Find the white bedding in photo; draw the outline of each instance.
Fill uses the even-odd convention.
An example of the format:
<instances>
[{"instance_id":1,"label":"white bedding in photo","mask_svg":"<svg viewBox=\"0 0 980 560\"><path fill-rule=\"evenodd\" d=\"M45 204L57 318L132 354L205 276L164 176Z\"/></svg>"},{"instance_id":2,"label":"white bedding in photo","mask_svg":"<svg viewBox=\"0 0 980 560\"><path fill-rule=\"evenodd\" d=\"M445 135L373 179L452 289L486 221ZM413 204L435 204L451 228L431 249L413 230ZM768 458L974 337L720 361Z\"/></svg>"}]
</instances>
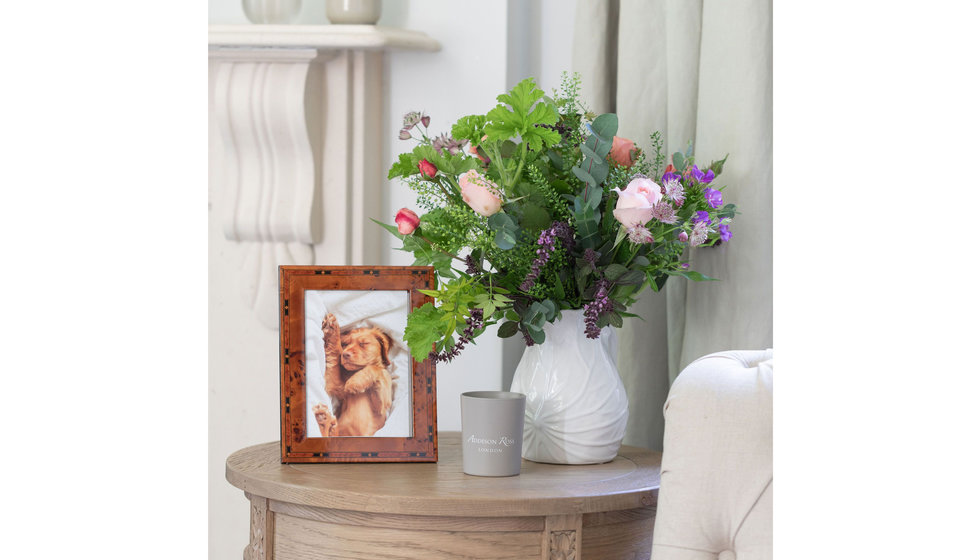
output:
<instances>
[{"instance_id":1,"label":"white bedding in photo","mask_svg":"<svg viewBox=\"0 0 980 560\"><path fill-rule=\"evenodd\" d=\"M379 327L392 338L392 345L387 354L392 365L389 370L396 384L392 408L384 427L375 433L373 437L412 437L411 369L410 354L403 340L409 307L408 291L329 290L325 291L307 290L305 294L305 320L307 431L308 437L321 437L312 408L319 403L327 404L333 410L333 402L326 392L324 378L325 361L322 328L323 317L329 312L334 314L342 331L357 327Z\"/></svg>"}]
</instances>

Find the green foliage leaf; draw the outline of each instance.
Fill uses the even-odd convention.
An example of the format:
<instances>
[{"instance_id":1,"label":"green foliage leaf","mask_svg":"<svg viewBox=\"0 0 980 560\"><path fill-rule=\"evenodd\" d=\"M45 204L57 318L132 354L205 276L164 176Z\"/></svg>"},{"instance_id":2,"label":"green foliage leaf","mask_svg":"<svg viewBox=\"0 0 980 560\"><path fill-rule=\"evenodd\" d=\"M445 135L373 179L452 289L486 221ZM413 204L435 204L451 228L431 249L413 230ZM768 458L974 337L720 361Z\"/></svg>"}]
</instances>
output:
<instances>
[{"instance_id":1,"label":"green foliage leaf","mask_svg":"<svg viewBox=\"0 0 980 560\"><path fill-rule=\"evenodd\" d=\"M529 329L528 333L531 339L537 344L544 344L546 337L543 330L535 330Z\"/></svg>"},{"instance_id":2,"label":"green foliage leaf","mask_svg":"<svg viewBox=\"0 0 980 560\"><path fill-rule=\"evenodd\" d=\"M718 218L733 218L737 213L736 205L731 203L725 205L722 209L718 211Z\"/></svg>"},{"instance_id":3,"label":"green foliage leaf","mask_svg":"<svg viewBox=\"0 0 980 560\"><path fill-rule=\"evenodd\" d=\"M680 152L675 152L672 157L672 163L674 167L677 171L679 173L685 169L685 159L684 155Z\"/></svg>"},{"instance_id":4,"label":"green foliage leaf","mask_svg":"<svg viewBox=\"0 0 980 560\"><path fill-rule=\"evenodd\" d=\"M497 334L501 338L508 338L515 335L518 331L519 324L514 321L506 321L499 326Z\"/></svg>"},{"instance_id":5,"label":"green foliage leaf","mask_svg":"<svg viewBox=\"0 0 980 560\"><path fill-rule=\"evenodd\" d=\"M550 226L552 220L550 215L546 209L540 205L532 202L529 202L523 206L523 216L521 224L524 229L531 230L539 230L544 229Z\"/></svg>"},{"instance_id":6,"label":"green foliage leaf","mask_svg":"<svg viewBox=\"0 0 980 560\"><path fill-rule=\"evenodd\" d=\"M484 134L483 130L486 124L486 117L483 115L469 115L461 118L451 127L451 136L455 139L459 140L466 139L472 144L477 145Z\"/></svg>"},{"instance_id":7,"label":"green foliage leaf","mask_svg":"<svg viewBox=\"0 0 980 560\"><path fill-rule=\"evenodd\" d=\"M680 276L696 282L707 281L717 281L718 279L707 276L693 270L671 270L666 273L675 276Z\"/></svg>"},{"instance_id":8,"label":"green foliage leaf","mask_svg":"<svg viewBox=\"0 0 980 560\"><path fill-rule=\"evenodd\" d=\"M629 271L625 266L617 263L613 263L608 266L603 270L603 274L607 280L615 281Z\"/></svg>"},{"instance_id":9,"label":"green foliage leaf","mask_svg":"<svg viewBox=\"0 0 980 560\"><path fill-rule=\"evenodd\" d=\"M516 244L520 229L514 218L504 212L499 212L489 217L488 223L491 229L495 234L494 243L501 249L507 250L513 248Z\"/></svg>"},{"instance_id":10,"label":"green foliage leaf","mask_svg":"<svg viewBox=\"0 0 980 560\"><path fill-rule=\"evenodd\" d=\"M519 83L509 92L498 96L497 100L501 103L487 114L488 123L484 130L490 141L504 141L517 136L533 151L539 151L543 148L558 143L562 136L555 131L538 125L552 125L558 121L558 115L553 104L541 102L545 93L536 87L533 78L527 78Z\"/></svg>"},{"instance_id":11,"label":"green foliage leaf","mask_svg":"<svg viewBox=\"0 0 980 560\"><path fill-rule=\"evenodd\" d=\"M406 236L400 233L395 225L387 224L371 218L371 220L382 227L396 237L403 240Z\"/></svg>"},{"instance_id":12,"label":"green foliage leaf","mask_svg":"<svg viewBox=\"0 0 980 560\"><path fill-rule=\"evenodd\" d=\"M622 328L623 324L623 318L619 313L615 312L610 312L605 314L608 324L614 327L618 328Z\"/></svg>"},{"instance_id":13,"label":"green foliage leaf","mask_svg":"<svg viewBox=\"0 0 980 560\"><path fill-rule=\"evenodd\" d=\"M631 270L615 279L615 285L642 285L645 279L645 275L643 271L637 270Z\"/></svg>"},{"instance_id":14,"label":"green foliage leaf","mask_svg":"<svg viewBox=\"0 0 980 560\"><path fill-rule=\"evenodd\" d=\"M714 161L709 165L708 169L714 172L714 174L716 177L722 173L724 165L726 162L728 157L727 153L724 159L720 160Z\"/></svg>"},{"instance_id":15,"label":"green foliage leaf","mask_svg":"<svg viewBox=\"0 0 980 560\"><path fill-rule=\"evenodd\" d=\"M427 303L415 309L408 315L404 338L409 347L414 360L420 362L425 360L432 349L434 344L442 338L442 334L446 326L442 318L444 314L431 303Z\"/></svg>"},{"instance_id":16,"label":"green foliage leaf","mask_svg":"<svg viewBox=\"0 0 980 560\"><path fill-rule=\"evenodd\" d=\"M618 118L616 114L612 113L606 113L595 118L591 124L592 133L611 142L618 129Z\"/></svg>"},{"instance_id":17,"label":"green foliage leaf","mask_svg":"<svg viewBox=\"0 0 980 560\"><path fill-rule=\"evenodd\" d=\"M402 178L407 177L419 172L417 165L417 162L410 153L403 153L398 155L398 160L393 164L388 173L388 179Z\"/></svg>"},{"instance_id":18,"label":"green foliage leaf","mask_svg":"<svg viewBox=\"0 0 980 560\"><path fill-rule=\"evenodd\" d=\"M582 181L587 184L589 188L597 189L598 183L594 177L586 170L581 167L576 167L572 169L573 174L577 177Z\"/></svg>"},{"instance_id":19,"label":"green foliage leaf","mask_svg":"<svg viewBox=\"0 0 980 560\"><path fill-rule=\"evenodd\" d=\"M579 237L578 243L583 248L595 248L597 244L601 241L599 234L599 220L591 206L585 206L574 214L575 227ZM581 199L576 199L577 202Z\"/></svg>"}]
</instances>

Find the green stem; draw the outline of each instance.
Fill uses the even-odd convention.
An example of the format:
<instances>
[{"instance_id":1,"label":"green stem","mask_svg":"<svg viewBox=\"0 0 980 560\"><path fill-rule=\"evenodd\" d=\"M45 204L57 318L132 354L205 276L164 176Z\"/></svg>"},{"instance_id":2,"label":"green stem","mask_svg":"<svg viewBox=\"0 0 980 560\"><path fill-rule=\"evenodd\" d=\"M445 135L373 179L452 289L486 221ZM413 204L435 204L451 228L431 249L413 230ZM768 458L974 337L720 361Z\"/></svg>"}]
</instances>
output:
<instances>
[{"instance_id":1,"label":"green stem","mask_svg":"<svg viewBox=\"0 0 980 560\"><path fill-rule=\"evenodd\" d=\"M433 242L423 235L424 234L419 233L419 237L421 237L424 241L428 243L436 250L458 261L465 263L466 261L455 255L444 250L439 247Z\"/></svg>"}]
</instances>

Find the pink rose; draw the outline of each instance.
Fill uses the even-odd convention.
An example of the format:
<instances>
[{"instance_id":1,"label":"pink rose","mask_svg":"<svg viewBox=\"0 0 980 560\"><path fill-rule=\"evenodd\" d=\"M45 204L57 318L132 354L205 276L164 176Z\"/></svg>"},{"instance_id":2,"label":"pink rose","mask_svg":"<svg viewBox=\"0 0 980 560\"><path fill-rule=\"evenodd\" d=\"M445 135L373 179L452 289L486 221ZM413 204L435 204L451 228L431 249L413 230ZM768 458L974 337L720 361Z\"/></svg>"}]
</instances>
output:
<instances>
[{"instance_id":1,"label":"pink rose","mask_svg":"<svg viewBox=\"0 0 980 560\"><path fill-rule=\"evenodd\" d=\"M631 140L615 136L613 139L612 147L609 153L609 158L618 165L629 168L634 164L637 158L638 150L635 145Z\"/></svg>"},{"instance_id":2,"label":"pink rose","mask_svg":"<svg viewBox=\"0 0 980 560\"><path fill-rule=\"evenodd\" d=\"M488 217L496 213L501 209L502 203L498 186L475 170L471 170L459 176L459 184L463 200L476 212L483 216Z\"/></svg>"},{"instance_id":3,"label":"pink rose","mask_svg":"<svg viewBox=\"0 0 980 560\"><path fill-rule=\"evenodd\" d=\"M659 184L646 177L640 176L633 179L624 190L614 189L619 195L616 207L613 212L615 219L628 228L646 224L654 217L654 205L663 197Z\"/></svg>"},{"instance_id":4,"label":"pink rose","mask_svg":"<svg viewBox=\"0 0 980 560\"><path fill-rule=\"evenodd\" d=\"M401 208L395 216L395 222L397 225L399 233L403 235L408 235L413 233L420 223L420 219L416 213L406 208Z\"/></svg>"},{"instance_id":5,"label":"pink rose","mask_svg":"<svg viewBox=\"0 0 980 560\"><path fill-rule=\"evenodd\" d=\"M437 168L430 162L425 159L419 161L418 166L421 174L425 177L430 178L434 178L437 172Z\"/></svg>"}]
</instances>

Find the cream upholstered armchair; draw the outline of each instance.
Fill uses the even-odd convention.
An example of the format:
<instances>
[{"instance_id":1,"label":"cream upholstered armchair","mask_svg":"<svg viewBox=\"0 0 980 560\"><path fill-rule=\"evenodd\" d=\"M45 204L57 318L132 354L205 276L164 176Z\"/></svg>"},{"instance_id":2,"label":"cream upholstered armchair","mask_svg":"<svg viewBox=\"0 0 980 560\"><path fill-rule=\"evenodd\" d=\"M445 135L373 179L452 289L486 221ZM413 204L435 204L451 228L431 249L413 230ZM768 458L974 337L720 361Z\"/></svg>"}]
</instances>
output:
<instances>
[{"instance_id":1,"label":"cream upholstered armchair","mask_svg":"<svg viewBox=\"0 0 980 560\"><path fill-rule=\"evenodd\" d=\"M772 452L772 349L763 351L726 351L699 358L681 372L671 387L664 409L665 429L661 487L653 539L652 558L658 560L750 560L772 559L773 477Z\"/></svg>"}]
</instances>

